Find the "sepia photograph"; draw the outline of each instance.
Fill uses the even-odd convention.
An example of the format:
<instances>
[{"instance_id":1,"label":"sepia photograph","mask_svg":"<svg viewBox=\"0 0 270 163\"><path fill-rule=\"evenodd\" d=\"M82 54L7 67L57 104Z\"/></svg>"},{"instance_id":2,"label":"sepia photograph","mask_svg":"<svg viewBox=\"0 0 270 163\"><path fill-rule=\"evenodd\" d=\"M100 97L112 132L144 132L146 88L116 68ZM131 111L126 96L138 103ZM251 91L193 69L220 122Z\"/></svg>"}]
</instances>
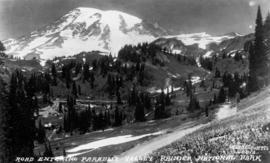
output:
<instances>
[{"instance_id":1,"label":"sepia photograph","mask_svg":"<svg viewBox=\"0 0 270 163\"><path fill-rule=\"evenodd\" d=\"M270 0L0 0L0 163L270 163Z\"/></svg>"}]
</instances>

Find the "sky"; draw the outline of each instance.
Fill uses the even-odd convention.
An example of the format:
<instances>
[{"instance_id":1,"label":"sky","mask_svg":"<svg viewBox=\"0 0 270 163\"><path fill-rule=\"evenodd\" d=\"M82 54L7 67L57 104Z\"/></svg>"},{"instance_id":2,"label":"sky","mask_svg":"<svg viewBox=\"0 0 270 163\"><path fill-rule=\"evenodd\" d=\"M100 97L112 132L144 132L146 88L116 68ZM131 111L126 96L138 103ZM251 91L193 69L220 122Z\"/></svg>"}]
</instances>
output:
<instances>
[{"instance_id":1,"label":"sky","mask_svg":"<svg viewBox=\"0 0 270 163\"><path fill-rule=\"evenodd\" d=\"M174 31L178 34L183 33L206 32L212 34L223 34L231 32L236 32L244 34L249 33L253 31L257 7L259 3L262 7L265 16L266 12L270 10L270 0L0 0L0 40L22 36L53 22L73 9L77 7L89 7L107 10L119 10L152 22L157 22L163 27Z\"/></svg>"}]
</instances>

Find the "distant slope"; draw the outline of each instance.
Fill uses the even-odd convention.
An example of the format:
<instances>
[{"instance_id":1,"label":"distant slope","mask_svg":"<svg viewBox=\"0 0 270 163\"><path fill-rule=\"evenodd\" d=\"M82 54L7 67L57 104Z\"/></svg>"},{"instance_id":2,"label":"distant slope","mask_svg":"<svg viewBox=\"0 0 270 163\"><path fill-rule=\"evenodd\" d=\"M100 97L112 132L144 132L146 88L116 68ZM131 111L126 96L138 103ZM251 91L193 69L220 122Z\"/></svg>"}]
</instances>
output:
<instances>
[{"instance_id":1,"label":"distant slope","mask_svg":"<svg viewBox=\"0 0 270 163\"><path fill-rule=\"evenodd\" d=\"M200 56L207 57L212 57L214 54L219 55L222 53L225 53L229 55L234 55L231 53L236 53L237 51L241 51L245 50L246 43L254 39L254 35L253 34L245 35L241 35L234 33L230 33L225 35L219 36L212 36L208 34L204 33L195 33L193 34L185 34L173 36L168 36L159 38L152 42L153 43L160 46L167 51L175 54L179 54L189 56L191 55L196 57Z\"/></svg>"}]
</instances>

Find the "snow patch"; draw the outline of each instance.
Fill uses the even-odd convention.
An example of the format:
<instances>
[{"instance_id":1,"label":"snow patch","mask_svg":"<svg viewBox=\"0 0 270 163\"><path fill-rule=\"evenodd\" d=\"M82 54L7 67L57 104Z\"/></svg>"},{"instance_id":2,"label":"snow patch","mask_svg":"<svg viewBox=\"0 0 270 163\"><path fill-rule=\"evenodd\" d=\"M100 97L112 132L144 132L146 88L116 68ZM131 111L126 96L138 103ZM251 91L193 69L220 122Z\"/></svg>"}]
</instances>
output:
<instances>
[{"instance_id":1,"label":"snow patch","mask_svg":"<svg viewBox=\"0 0 270 163\"><path fill-rule=\"evenodd\" d=\"M216 118L217 120L221 120L232 116L236 114L237 112L237 108L235 107L233 107L229 104L225 104L221 106L216 114Z\"/></svg>"},{"instance_id":2,"label":"snow patch","mask_svg":"<svg viewBox=\"0 0 270 163\"><path fill-rule=\"evenodd\" d=\"M192 84L196 84L200 82L201 82L201 78L198 76L193 76L191 79Z\"/></svg>"},{"instance_id":3,"label":"snow patch","mask_svg":"<svg viewBox=\"0 0 270 163\"><path fill-rule=\"evenodd\" d=\"M182 89L182 87L175 87L169 86L168 89L166 88L167 89L163 89L164 94L172 93L171 92L173 87L173 91L178 91ZM153 93L162 93L162 89L158 89L154 87L150 88L147 90L147 91L152 94Z\"/></svg>"},{"instance_id":4,"label":"snow patch","mask_svg":"<svg viewBox=\"0 0 270 163\"><path fill-rule=\"evenodd\" d=\"M182 50L174 49L172 51L173 54L182 54Z\"/></svg>"},{"instance_id":5,"label":"snow patch","mask_svg":"<svg viewBox=\"0 0 270 163\"><path fill-rule=\"evenodd\" d=\"M164 131L161 131L153 133L137 136L127 135L113 137L100 140L93 142L78 146L69 150L66 151L69 153L73 153L82 151L86 150L95 149L102 147L111 145L115 145L129 142L144 138L145 137L160 135L165 133Z\"/></svg>"},{"instance_id":6,"label":"snow patch","mask_svg":"<svg viewBox=\"0 0 270 163\"><path fill-rule=\"evenodd\" d=\"M212 51L207 51L203 56L203 58L210 58L212 55L213 51L211 50Z\"/></svg>"},{"instance_id":7,"label":"snow patch","mask_svg":"<svg viewBox=\"0 0 270 163\"><path fill-rule=\"evenodd\" d=\"M199 68L203 67L202 66L200 62L200 58L198 56L196 59L196 63Z\"/></svg>"},{"instance_id":8,"label":"snow patch","mask_svg":"<svg viewBox=\"0 0 270 163\"><path fill-rule=\"evenodd\" d=\"M40 109L39 113L42 117L47 118L51 115L59 115L59 112L58 114L57 110L59 107L59 103L55 101L54 102L52 106L48 106L41 109Z\"/></svg>"}]
</instances>

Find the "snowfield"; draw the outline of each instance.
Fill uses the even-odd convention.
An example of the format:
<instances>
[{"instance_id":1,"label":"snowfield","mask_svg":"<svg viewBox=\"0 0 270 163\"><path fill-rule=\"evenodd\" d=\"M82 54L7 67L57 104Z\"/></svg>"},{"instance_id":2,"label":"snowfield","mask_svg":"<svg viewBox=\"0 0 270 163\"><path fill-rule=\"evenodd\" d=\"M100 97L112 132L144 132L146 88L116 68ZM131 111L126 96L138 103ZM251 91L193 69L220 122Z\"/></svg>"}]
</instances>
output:
<instances>
[{"instance_id":1,"label":"snowfield","mask_svg":"<svg viewBox=\"0 0 270 163\"><path fill-rule=\"evenodd\" d=\"M207 47L210 43L214 43L218 44L225 40L234 38L234 36L212 36L204 32L200 33L184 34L183 34L175 36L168 36L165 38L177 38L177 39L182 41L185 45L189 45L198 44L199 48L203 49L207 49Z\"/></svg>"},{"instance_id":2,"label":"snowfield","mask_svg":"<svg viewBox=\"0 0 270 163\"><path fill-rule=\"evenodd\" d=\"M55 22L42 29L35 31L30 34L18 39L10 39L3 42L7 48L7 54L22 58L30 59L35 57L35 58L43 60L53 59L54 57L69 56L85 51L100 51L106 54L112 53L115 56L122 47L127 44L135 45L144 42L150 42L156 39L156 38L152 32L144 27L143 21L141 19L123 12L111 10L106 11L93 8L84 8L80 7L71 11Z\"/></svg>"}]
</instances>

